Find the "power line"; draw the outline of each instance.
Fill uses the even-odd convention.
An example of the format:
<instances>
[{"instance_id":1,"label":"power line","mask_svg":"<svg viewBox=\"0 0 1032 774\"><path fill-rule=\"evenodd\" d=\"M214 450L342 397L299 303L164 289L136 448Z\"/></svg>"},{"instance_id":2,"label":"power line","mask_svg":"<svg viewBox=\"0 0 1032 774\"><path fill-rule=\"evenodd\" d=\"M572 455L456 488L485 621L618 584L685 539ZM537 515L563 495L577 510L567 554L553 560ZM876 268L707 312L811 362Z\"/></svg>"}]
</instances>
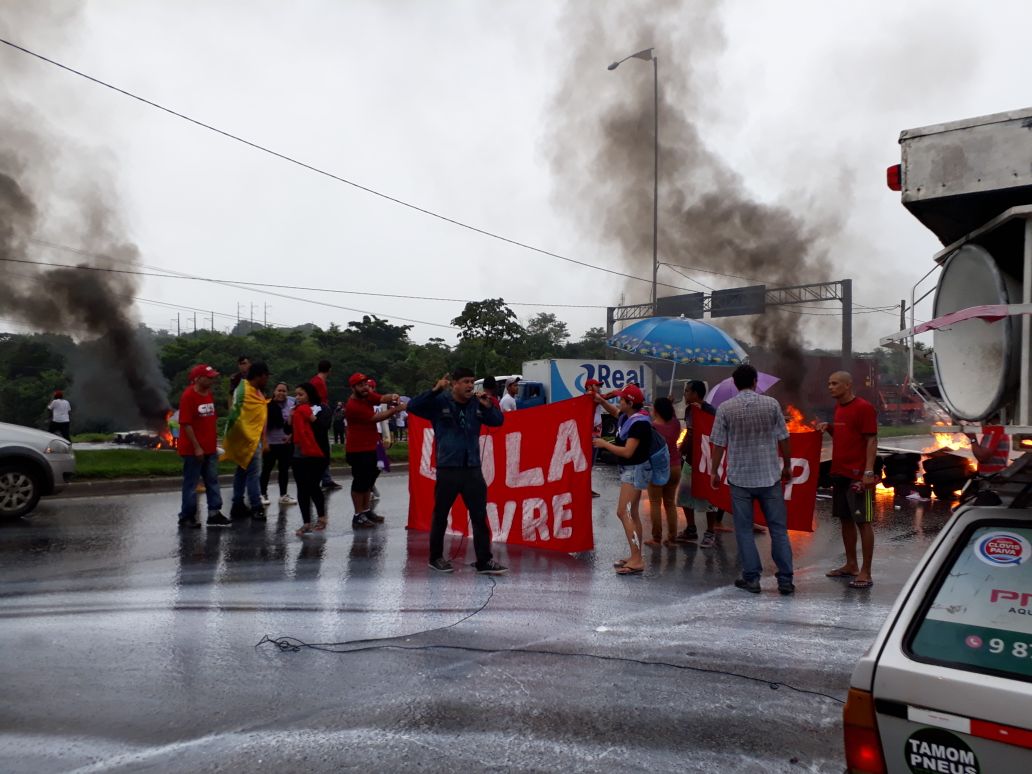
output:
<instances>
[{"instance_id":1,"label":"power line","mask_svg":"<svg viewBox=\"0 0 1032 774\"><path fill-rule=\"evenodd\" d=\"M136 270L82 265L61 264L52 262L36 261L6 257L1 257L0 261L85 271L104 272L143 276L196 280L247 291L254 290L234 282L190 275L148 272ZM283 298L362 314L443 328L456 329L456 326L403 317L396 315L387 315L311 299L284 294L265 289L266 294Z\"/></svg>"},{"instance_id":2,"label":"power line","mask_svg":"<svg viewBox=\"0 0 1032 774\"><path fill-rule=\"evenodd\" d=\"M521 248L576 265L651 284L653 279L638 276L581 261L466 223L377 190L247 139L194 118L78 70L1 37L0 42L14 49L154 108L257 150L385 200L459 227ZM689 289L663 283L656 283L685 291Z\"/></svg>"},{"instance_id":3,"label":"power line","mask_svg":"<svg viewBox=\"0 0 1032 774\"><path fill-rule=\"evenodd\" d=\"M472 299L398 294L369 291L358 291L335 288L290 285L273 283L263 283L240 280L232 280L238 285L244 285L257 288L270 288L363 296L458 303L474 303ZM31 237L28 241L55 249L94 258L125 263L131 262L65 245ZM166 274L144 274L144 276L191 279L215 282L227 282L229 281L202 277L157 266L141 264L145 268L155 270ZM505 302L509 306L520 306L550 308L573 308L606 309L608 305L596 304L568 304L525 302Z\"/></svg>"}]
</instances>

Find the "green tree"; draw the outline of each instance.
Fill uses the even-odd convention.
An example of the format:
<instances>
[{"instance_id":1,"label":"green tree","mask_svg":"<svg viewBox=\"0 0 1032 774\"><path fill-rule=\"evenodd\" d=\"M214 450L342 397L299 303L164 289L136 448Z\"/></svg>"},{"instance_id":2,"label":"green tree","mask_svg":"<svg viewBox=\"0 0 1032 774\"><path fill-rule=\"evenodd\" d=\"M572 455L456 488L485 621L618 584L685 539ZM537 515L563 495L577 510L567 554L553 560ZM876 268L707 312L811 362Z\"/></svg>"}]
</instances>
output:
<instances>
[{"instance_id":1,"label":"green tree","mask_svg":"<svg viewBox=\"0 0 1032 774\"><path fill-rule=\"evenodd\" d=\"M564 346L569 338L568 326L565 322L558 319L554 313L541 312L531 318L526 327L526 337L524 347L524 356L530 360L557 357L561 356Z\"/></svg>"},{"instance_id":2,"label":"green tree","mask_svg":"<svg viewBox=\"0 0 1032 774\"><path fill-rule=\"evenodd\" d=\"M588 329L580 340L568 343L564 348L563 356L572 358L601 359L606 358L606 337L605 330L601 327L593 327Z\"/></svg>"},{"instance_id":3,"label":"green tree","mask_svg":"<svg viewBox=\"0 0 1032 774\"><path fill-rule=\"evenodd\" d=\"M460 328L460 343L456 352L458 359L469 365L477 374L502 373L512 372L513 367L517 367L522 359L525 331L518 321L515 314L504 302L501 297L477 302L468 302L460 315L452 320L452 324Z\"/></svg>"}]
</instances>

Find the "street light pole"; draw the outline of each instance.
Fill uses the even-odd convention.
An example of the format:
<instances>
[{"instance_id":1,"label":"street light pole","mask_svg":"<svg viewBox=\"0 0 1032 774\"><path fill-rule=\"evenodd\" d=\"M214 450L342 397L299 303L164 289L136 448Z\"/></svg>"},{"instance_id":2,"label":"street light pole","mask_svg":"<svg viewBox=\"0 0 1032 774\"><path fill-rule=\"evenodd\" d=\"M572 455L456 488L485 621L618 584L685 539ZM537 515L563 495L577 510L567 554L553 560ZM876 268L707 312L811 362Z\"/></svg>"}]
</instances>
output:
<instances>
[{"instance_id":1,"label":"street light pole","mask_svg":"<svg viewBox=\"0 0 1032 774\"><path fill-rule=\"evenodd\" d=\"M657 293L658 279L658 161L659 148L658 135L658 59L652 47L630 55L621 60L614 62L608 66L608 70L614 70L627 59L636 58L653 63L654 75L654 185L653 208L653 244L652 267L652 283L651 298L652 312L654 316L658 313L658 297Z\"/></svg>"}]
</instances>

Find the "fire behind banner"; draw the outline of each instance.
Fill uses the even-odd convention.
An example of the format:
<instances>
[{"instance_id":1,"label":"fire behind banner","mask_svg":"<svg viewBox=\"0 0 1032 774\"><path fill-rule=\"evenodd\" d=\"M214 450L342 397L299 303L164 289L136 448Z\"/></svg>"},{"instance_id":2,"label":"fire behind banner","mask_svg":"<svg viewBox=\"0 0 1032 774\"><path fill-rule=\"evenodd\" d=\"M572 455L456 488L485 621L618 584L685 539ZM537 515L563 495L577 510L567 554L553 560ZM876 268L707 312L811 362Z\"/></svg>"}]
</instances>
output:
<instances>
[{"instance_id":1,"label":"fire behind banner","mask_svg":"<svg viewBox=\"0 0 1032 774\"><path fill-rule=\"evenodd\" d=\"M488 522L495 542L570 553L593 550L591 479L591 432L594 404L590 397L578 397L543 406L506 413L502 427L482 429L481 444L484 477L488 485ZM427 421L409 414L409 529L429 531L432 518L436 472L432 429ZM466 507L459 498L451 510L450 531L457 534L468 534L469 525Z\"/></svg>"},{"instance_id":2,"label":"fire behind banner","mask_svg":"<svg viewBox=\"0 0 1032 774\"><path fill-rule=\"evenodd\" d=\"M814 532L814 515L822 441L821 434L815 431L790 433L790 449L792 456L791 478L785 487L785 498L787 510L787 526L789 530ZM721 464L721 485L716 491L710 486L711 460L711 447L710 440L715 417L693 407L692 496L706 500L730 513L731 509L731 496L726 477L728 455L726 453ZM754 509L754 522L761 524L766 524L758 505Z\"/></svg>"}]
</instances>

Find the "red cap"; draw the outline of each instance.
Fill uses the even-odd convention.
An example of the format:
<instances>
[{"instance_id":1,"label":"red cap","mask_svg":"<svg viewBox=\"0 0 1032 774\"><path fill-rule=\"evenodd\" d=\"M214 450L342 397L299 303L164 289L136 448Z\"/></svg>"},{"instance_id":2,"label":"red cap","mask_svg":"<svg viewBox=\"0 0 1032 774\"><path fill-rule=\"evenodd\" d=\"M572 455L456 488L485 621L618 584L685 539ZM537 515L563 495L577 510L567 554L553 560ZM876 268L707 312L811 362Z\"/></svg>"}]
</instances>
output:
<instances>
[{"instance_id":1,"label":"red cap","mask_svg":"<svg viewBox=\"0 0 1032 774\"><path fill-rule=\"evenodd\" d=\"M359 384L365 382L369 381L365 375L361 373L354 373L349 379L349 386L354 387Z\"/></svg>"},{"instance_id":2,"label":"red cap","mask_svg":"<svg viewBox=\"0 0 1032 774\"><path fill-rule=\"evenodd\" d=\"M637 386L631 383L620 391L619 396L627 400L633 404L643 404L645 401L645 397L641 389Z\"/></svg>"},{"instance_id":3,"label":"red cap","mask_svg":"<svg viewBox=\"0 0 1032 774\"><path fill-rule=\"evenodd\" d=\"M597 386L601 386L602 383L596 379L592 378L585 381L585 387Z\"/></svg>"},{"instance_id":4,"label":"red cap","mask_svg":"<svg viewBox=\"0 0 1032 774\"><path fill-rule=\"evenodd\" d=\"M194 382L197 378L202 377L214 378L219 376L219 372L210 366L205 364L198 364L191 369L189 373L189 378L190 382Z\"/></svg>"}]
</instances>

